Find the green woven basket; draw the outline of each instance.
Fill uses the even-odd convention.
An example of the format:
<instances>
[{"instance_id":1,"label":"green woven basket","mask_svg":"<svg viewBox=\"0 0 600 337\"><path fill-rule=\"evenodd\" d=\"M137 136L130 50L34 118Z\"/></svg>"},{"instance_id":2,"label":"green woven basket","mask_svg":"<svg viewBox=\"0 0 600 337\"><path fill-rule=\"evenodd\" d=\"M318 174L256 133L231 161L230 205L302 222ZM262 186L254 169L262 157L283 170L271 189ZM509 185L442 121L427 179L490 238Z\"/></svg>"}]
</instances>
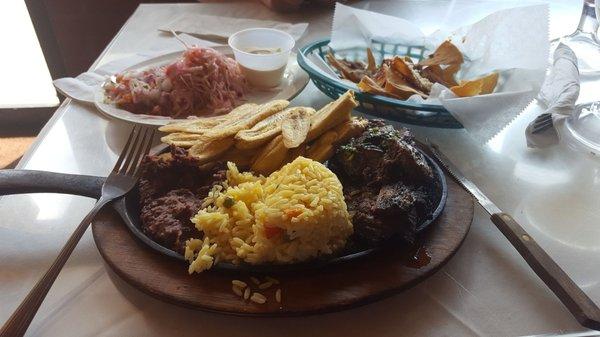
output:
<instances>
[{"instance_id":1,"label":"green woven basket","mask_svg":"<svg viewBox=\"0 0 600 337\"><path fill-rule=\"evenodd\" d=\"M441 105L410 102L384 96L360 92L356 92L356 97L359 103L357 110L370 115L409 124L446 128L462 128L463 126ZM326 65L325 55L329 49L329 39L312 42L300 49L297 58L299 66L306 71L316 87L328 96L335 99L348 90L356 89L341 80L331 78L323 74L307 58L313 55L321 58ZM382 59L396 55L409 56L418 62L424 57L425 49L421 46L407 46L372 42L371 49L379 63ZM350 48L342 50L335 50L335 55L351 60L366 60L366 50L362 48Z\"/></svg>"}]
</instances>

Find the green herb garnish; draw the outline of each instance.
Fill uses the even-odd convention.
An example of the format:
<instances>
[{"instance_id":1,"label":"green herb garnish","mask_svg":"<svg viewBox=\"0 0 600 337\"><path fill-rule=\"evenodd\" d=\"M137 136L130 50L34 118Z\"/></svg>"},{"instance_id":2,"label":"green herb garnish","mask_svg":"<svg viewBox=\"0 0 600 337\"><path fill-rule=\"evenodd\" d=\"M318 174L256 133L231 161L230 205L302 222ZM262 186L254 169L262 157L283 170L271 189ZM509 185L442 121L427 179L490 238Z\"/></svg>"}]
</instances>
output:
<instances>
[{"instance_id":1,"label":"green herb garnish","mask_svg":"<svg viewBox=\"0 0 600 337\"><path fill-rule=\"evenodd\" d=\"M228 208L232 207L235 203L235 200L229 197L225 197L225 200L223 202L223 206L227 208Z\"/></svg>"}]
</instances>

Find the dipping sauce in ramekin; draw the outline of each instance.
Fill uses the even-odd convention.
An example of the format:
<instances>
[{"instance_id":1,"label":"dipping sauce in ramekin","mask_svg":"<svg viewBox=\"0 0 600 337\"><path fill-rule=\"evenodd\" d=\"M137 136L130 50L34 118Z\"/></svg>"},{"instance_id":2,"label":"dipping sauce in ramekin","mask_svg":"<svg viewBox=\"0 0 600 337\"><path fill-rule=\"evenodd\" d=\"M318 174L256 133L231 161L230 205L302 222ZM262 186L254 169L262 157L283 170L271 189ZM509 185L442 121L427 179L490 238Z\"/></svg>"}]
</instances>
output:
<instances>
[{"instance_id":1,"label":"dipping sauce in ramekin","mask_svg":"<svg viewBox=\"0 0 600 337\"><path fill-rule=\"evenodd\" d=\"M228 41L229 45L233 50L235 58L239 64L242 71L248 82L254 86L268 88L275 87L280 84L291 50L295 46L295 41L291 35L285 32L279 30L267 28L253 28L240 31L230 36Z\"/></svg>"}]
</instances>

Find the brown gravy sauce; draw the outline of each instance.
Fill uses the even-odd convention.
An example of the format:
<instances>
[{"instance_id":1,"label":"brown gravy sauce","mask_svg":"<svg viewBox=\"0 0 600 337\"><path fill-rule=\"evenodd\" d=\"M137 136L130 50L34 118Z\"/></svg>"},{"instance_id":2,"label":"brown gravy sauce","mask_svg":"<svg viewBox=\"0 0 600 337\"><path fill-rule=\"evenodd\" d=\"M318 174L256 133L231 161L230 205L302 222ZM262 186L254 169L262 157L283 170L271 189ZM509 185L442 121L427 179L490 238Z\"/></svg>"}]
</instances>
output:
<instances>
[{"instance_id":1,"label":"brown gravy sauce","mask_svg":"<svg viewBox=\"0 0 600 337\"><path fill-rule=\"evenodd\" d=\"M431 260L431 257L424 246L419 246L419 247L409 252L403 262L404 265L408 267L418 269L425 266L429 264Z\"/></svg>"}]
</instances>

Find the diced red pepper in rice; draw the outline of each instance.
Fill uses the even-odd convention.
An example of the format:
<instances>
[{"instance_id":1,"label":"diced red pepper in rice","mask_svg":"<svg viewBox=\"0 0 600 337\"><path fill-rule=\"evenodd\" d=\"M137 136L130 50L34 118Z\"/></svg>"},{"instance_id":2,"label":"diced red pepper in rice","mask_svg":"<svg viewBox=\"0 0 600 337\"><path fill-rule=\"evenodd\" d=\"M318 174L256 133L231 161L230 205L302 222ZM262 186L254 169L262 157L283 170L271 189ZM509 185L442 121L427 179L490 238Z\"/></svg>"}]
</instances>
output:
<instances>
[{"instance_id":1,"label":"diced red pepper in rice","mask_svg":"<svg viewBox=\"0 0 600 337\"><path fill-rule=\"evenodd\" d=\"M266 226L264 227L265 233L265 237L266 235L267 239L271 239L281 235L283 234L283 229L278 227L274 227Z\"/></svg>"},{"instance_id":2,"label":"diced red pepper in rice","mask_svg":"<svg viewBox=\"0 0 600 337\"><path fill-rule=\"evenodd\" d=\"M294 209L288 209L284 210L285 216L286 214L289 218L293 218L298 216L302 214L302 210L297 208L292 208Z\"/></svg>"}]
</instances>

